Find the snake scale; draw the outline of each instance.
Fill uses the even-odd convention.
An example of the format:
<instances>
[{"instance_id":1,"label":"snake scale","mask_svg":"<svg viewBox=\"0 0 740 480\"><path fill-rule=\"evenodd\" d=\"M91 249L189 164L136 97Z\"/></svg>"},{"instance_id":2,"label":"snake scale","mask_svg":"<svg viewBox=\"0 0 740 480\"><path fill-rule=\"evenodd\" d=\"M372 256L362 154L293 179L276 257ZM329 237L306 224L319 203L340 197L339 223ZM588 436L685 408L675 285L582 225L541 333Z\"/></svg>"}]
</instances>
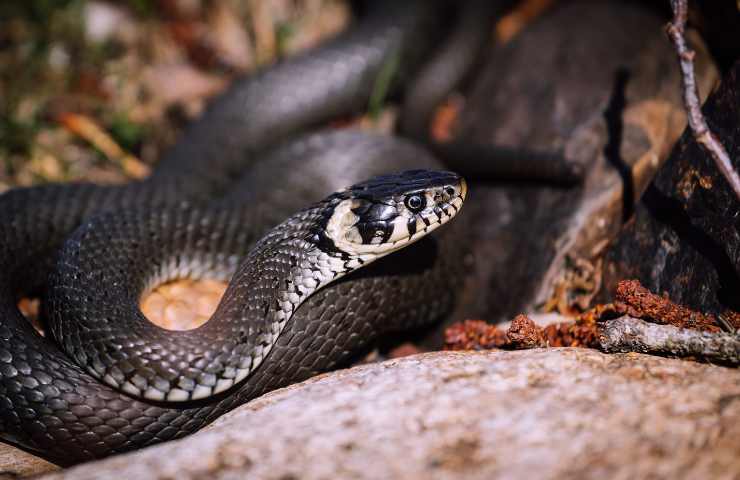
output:
<instances>
[{"instance_id":1,"label":"snake scale","mask_svg":"<svg viewBox=\"0 0 740 480\"><path fill-rule=\"evenodd\" d=\"M411 80L435 44L451 5L442 1L371 1L362 19L347 32L320 47L236 82L195 121L163 157L149 178L123 185L55 184L9 190L0 197L0 437L63 465L135 449L190 434L225 412L264 393L342 365L385 332L406 329L434 320L450 309L462 270L460 248L462 228L445 228L436 236L424 235L456 215L467 191L462 178L440 170L441 165L423 149L397 138L346 131L307 131L333 118L364 109L380 73L392 58L400 66L396 79ZM149 323L137 307L140 296L159 282L184 276L232 279L215 315L205 326L187 332L167 332ZM47 335L41 338L15 307L19 296L40 294ZM373 260L420 239L415 245L367 267Z\"/></svg>"}]
</instances>

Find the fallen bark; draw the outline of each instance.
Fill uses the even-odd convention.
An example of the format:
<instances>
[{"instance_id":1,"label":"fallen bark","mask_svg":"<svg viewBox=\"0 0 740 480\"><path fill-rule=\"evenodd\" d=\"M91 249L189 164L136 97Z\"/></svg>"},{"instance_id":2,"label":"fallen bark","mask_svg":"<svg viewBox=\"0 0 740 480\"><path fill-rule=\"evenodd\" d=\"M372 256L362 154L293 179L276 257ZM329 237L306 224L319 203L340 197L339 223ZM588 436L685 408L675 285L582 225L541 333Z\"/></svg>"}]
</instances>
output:
<instances>
[{"instance_id":1,"label":"fallen bark","mask_svg":"<svg viewBox=\"0 0 740 480\"><path fill-rule=\"evenodd\" d=\"M668 297L654 294L640 284L639 280L623 280L618 283L613 308L619 313L642 319L647 319L652 323L673 325L677 327L716 333L720 331L720 326L715 316L701 313L671 301Z\"/></svg>"}]
</instances>

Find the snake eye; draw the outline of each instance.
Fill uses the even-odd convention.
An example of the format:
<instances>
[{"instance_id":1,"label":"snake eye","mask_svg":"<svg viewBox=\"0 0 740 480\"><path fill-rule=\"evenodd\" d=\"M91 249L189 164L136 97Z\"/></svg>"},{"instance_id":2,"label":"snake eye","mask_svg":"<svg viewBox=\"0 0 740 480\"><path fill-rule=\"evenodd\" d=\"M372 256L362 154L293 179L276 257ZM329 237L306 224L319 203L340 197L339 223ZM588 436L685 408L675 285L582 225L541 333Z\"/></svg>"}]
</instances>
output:
<instances>
[{"instance_id":1,"label":"snake eye","mask_svg":"<svg viewBox=\"0 0 740 480\"><path fill-rule=\"evenodd\" d=\"M425 198L421 195L417 194L412 194L405 197L404 203L405 205L411 211L416 213L422 210L425 206L426 202Z\"/></svg>"}]
</instances>

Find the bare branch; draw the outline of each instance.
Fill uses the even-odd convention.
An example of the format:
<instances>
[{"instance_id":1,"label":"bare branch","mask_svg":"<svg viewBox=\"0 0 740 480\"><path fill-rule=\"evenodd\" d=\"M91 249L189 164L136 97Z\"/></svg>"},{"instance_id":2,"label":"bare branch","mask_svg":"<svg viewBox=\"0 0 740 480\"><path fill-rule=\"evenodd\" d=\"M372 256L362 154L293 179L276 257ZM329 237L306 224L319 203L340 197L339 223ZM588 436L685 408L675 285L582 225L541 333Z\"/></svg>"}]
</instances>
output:
<instances>
[{"instance_id":1,"label":"bare branch","mask_svg":"<svg viewBox=\"0 0 740 480\"><path fill-rule=\"evenodd\" d=\"M688 12L687 0L671 0L674 16L672 22L668 24L666 28L668 35L675 47L678 57L683 79L684 93L684 100L688 115L688 122L696 140L712 158L720 171L728 182L738 198L740 200L740 177L733 167L728 154L721 142L709 129L700 107L693 63L695 52L688 48L684 35Z\"/></svg>"},{"instance_id":2,"label":"bare branch","mask_svg":"<svg viewBox=\"0 0 740 480\"><path fill-rule=\"evenodd\" d=\"M616 319L608 320L601 330L599 341L602 349L607 352L637 352L679 357L694 357L708 361L721 363L736 366L740 366L740 335L728 333L712 333L666 325L658 325L625 315Z\"/></svg>"}]
</instances>

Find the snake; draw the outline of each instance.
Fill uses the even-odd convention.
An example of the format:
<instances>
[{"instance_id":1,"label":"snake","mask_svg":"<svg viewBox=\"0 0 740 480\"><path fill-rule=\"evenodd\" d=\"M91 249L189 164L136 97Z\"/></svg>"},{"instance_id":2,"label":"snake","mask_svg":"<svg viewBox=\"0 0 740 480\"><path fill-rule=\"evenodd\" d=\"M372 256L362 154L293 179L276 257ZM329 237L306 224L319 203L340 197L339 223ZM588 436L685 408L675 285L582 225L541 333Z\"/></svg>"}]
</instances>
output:
<instances>
[{"instance_id":1,"label":"snake","mask_svg":"<svg viewBox=\"0 0 740 480\"><path fill-rule=\"evenodd\" d=\"M398 67L390 89L398 91L418 72L437 40L452 5L446 1L370 1L357 25L325 44L239 80L214 100L164 155L148 178L118 185L82 183L50 184L8 190L0 201L0 439L66 466L183 437L200 429L224 413L267 392L347 364L383 334L429 324L451 309L462 273L461 246L465 239L464 222L428 235L457 215L466 196L467 184L461 176L448 170L421 145L395 137L340 130L321 130L320 125L365 108L389 62ZM139 310L139 298L160 283L181 277L221 279L230 282L213 317L199 328L179 333L154 326ZM40 294L47 335L41 337L16 307L19 297Z\"/></svg>"}]
</instances>

